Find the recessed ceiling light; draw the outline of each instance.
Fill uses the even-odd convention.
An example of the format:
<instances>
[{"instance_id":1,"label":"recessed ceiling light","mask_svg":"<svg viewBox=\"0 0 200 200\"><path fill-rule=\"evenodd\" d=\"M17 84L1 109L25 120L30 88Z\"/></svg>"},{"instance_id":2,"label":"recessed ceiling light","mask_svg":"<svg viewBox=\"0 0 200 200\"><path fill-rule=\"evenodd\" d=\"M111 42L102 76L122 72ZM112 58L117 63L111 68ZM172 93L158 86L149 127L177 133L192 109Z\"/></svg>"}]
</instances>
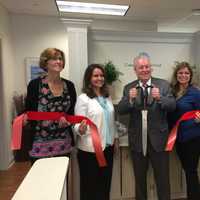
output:
<instances>
[{"instance_id":1,"label":"recessed ceiling light","mask_svg":"<svg viewBox=\"0 0 200 200\"><path fill-rule=\"evenodd\" d=\"M56 0L57 5L60 12L70 12L83 13L96 14L113 15L124 16L126 13L129 7L128 5L120 5L106 4L88 3L78 2L64 1L60 1Z\"/></svg>"}]
</instances>

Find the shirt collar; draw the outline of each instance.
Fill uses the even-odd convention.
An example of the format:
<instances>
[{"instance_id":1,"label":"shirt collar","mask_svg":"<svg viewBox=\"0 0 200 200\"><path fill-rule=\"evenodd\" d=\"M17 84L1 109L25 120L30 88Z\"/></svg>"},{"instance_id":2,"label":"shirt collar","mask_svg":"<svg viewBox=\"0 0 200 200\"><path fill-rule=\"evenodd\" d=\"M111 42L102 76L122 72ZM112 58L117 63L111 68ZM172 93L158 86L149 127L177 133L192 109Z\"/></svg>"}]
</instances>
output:
<instances>
[{"instance_id":1,"label":"shirt collar","mask_svg":"<svg viewBox=\"0 0 200 200\"><path fill-rule=\"evenodd\" d=\"M146 83L148 86L151 86L151 77ZM141 86L142 88L143 84L139 79L139 86Z\"/></svg>"}]
</instances>

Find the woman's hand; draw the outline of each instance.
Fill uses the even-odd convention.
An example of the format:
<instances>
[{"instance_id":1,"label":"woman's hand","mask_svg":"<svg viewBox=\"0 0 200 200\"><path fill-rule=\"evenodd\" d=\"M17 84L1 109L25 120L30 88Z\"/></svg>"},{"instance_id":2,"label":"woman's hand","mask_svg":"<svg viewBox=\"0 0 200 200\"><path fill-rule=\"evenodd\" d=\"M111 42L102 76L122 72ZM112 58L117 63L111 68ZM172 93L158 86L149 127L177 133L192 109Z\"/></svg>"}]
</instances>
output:
<instances>
[{"instance_id":1,"label":"woman's hand","mask_svg":"<svg viewBox=\"0 0 200 200\"><path fill-rule=\"evenodd\" d=\"M79 127L79 132L81 135L85 134L87 129L87 125L86 120L82 120Z\"/></svg>"},{"instance_id":2,"label":"woman's hand","mask_svg":"<svg viewBox=\"0 0 200 200\"><path fill-rule=\"evenodd\" d=\"M200 112L198 110L195 114L195 121L196 123L200 123Z\"/></svg>"},{"instance_id":3,"label":"woman's hand","mask_svg":"<svg viewBox=\"0 0 200 200\"><path fill-rule=\"evenodd\" d=\"M114 143L114 154L118 154L119 150L119 138L115 138Z\"/></svg>"},{"instance_id":4,"label":"woman's hand","mask_svg":"<svg viewBox=\"0 0 200 200\"><path fill-rule=\"evenodd\" d=\"M67 121L65 117L61 116L63 117L60 117L59 123L59 127L62 128L64 128L71 125L71 123Z\"/></svg>"},{"instance_id":5,"label":"woman's hand","mask_svg":"<svg viewBox=\"0 0 200 200\"><path fill-rule=\"evenodd\" d=\"M28 118L27 114L24 114L23 121L23 126L26 126L28 122Z\"/></svg>"}]
</instances>

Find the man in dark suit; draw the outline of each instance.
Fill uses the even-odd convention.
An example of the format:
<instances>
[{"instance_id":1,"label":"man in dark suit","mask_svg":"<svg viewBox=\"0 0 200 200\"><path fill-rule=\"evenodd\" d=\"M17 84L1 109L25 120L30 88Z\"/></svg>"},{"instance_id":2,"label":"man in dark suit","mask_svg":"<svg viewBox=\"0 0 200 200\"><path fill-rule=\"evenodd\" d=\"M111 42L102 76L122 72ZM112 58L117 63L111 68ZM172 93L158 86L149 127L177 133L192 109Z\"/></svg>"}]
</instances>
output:
<instances>
[{"instance_id":1,"label":"man in dark suit","mask_svg":"<svg viewBox=\"0 0 200 200\"><path fill-rule=\"evenodd\" d=\"M171 111L175 109L175 100L171 92L170 86L168 82L162 79L155 78L151 76L152 70L150 59L147 53L140 53L134 60L134 69L138 79L128 84L124 87L123 96L118 105L118 110L119 114L129 114L130 117L128 131L129 141L129 145L131 152L136 183L136 200L147 200L147 173L149 160L151 162L154 173L155 180L157 188L158 198L160 200L170 200L169 166L169 156L165 149L166 144L168 137L168 126L166 117L168 111Z\"/></svg>"}]
</instances>

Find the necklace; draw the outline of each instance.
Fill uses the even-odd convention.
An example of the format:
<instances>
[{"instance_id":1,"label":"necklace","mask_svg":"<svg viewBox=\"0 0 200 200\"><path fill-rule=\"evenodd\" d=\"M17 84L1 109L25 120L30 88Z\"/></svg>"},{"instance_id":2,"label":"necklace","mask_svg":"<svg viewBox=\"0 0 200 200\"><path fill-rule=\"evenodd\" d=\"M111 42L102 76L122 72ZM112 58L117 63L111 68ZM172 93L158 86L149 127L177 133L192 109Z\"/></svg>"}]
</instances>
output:
<instances>
[{"instance_id":1,"label":"necklace","mask_svg":"<svg viewBox=\"0 0 200 200\"><path fill-rule=\"evenodd\" d=\"M186 92L186 89L182 89L178 91L176 97L176 99L178 99L182 97Z\"/></svg>"},{"instance_id":2,"label":"necklace","mask_svg":"<svg viewBox=\"0 0 200 200\"><path fill-rule=\"evenodd\" d=\"M61 96L62 95L64 86L62 81L57 83L53 82L48 82L48 85L51 91L54 96Z\"/></svg>"}]
</instances>

